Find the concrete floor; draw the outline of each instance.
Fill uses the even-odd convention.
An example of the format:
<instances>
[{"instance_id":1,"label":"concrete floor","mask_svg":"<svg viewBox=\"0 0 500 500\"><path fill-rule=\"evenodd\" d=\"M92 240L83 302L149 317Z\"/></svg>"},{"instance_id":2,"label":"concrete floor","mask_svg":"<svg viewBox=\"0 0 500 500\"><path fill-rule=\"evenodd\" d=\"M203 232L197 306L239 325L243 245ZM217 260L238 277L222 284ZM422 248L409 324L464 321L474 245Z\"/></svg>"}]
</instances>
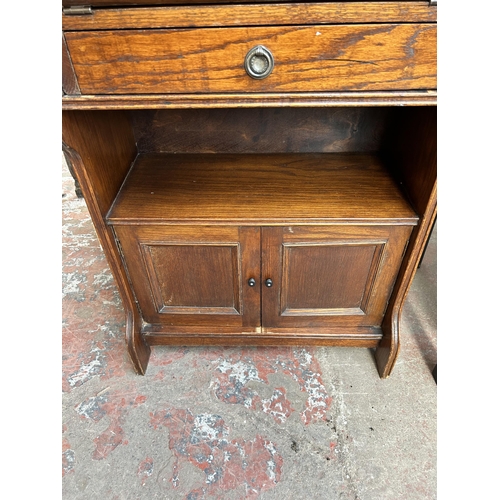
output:
<instances>
[{"instance_id":1,"label":"concrete floor","mask_svg":"<svg viewBox=\"0 0 500 500\"><path fill-rule=\"evenodd\" d=\"M406 301L402 326L402 350L390 379L379 379L371 350L348 348L263 348L155 347L145 377L136 375L128 358L124 340L124 318L120 298L93 229L84 201L75 197L73 181L63 161L63 419L62 479L63 499L237 499L426 500L436 498L436 385L431 373L436 361L436 226Z\"/></svg>"}]
</instances>

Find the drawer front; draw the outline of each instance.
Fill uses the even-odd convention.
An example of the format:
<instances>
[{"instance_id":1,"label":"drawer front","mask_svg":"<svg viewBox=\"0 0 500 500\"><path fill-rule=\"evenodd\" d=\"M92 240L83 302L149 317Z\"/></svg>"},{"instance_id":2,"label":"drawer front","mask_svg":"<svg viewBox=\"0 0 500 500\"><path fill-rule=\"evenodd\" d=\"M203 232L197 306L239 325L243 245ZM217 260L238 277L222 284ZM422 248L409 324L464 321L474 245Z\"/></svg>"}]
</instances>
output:
<instances>
[{"instance_id":1,"label":"drawer front","mask_svg":"<svg viewBox=\"0 0 500 500\"><path fill-rule=\"evenodd\" d=\"M194 29L180 30L141 30L74 32L66 32L66 40L82 94L146 94L244 92L285 92L359 91L436 89L436 24L419 24L383 24L288 27ZM256 79L249 76L244 67L245 57L250 50L261 44L270 51L274 59L274 70L266 78Z\"/></svg>"}]
</instances>

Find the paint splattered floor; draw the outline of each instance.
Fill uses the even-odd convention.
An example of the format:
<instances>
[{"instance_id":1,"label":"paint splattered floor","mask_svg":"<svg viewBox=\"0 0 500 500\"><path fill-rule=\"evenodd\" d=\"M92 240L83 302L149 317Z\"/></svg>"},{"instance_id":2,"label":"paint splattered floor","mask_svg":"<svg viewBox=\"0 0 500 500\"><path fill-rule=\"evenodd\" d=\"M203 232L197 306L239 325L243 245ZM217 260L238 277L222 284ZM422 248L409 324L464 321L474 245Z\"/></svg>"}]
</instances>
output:
<instances>
[{"instance_id":1,"label":"paint splattered floor","mask_svg":"<svg viewBox=\"0 0 500 500\"><path fill-rule=\"evenodd\" d=\"M64 499L258 499L427 500L436 498L436 385L431 373L436 361L436 229L405 304L401 353L392 376L380 381L370 349L334 348L256 348L154 347L146 376L135 375L124 342L124 319L120 298L98 242L84 202L75 195L73 181L63 161L63 416L62 479Z\"/></svg>"}]
</instances>

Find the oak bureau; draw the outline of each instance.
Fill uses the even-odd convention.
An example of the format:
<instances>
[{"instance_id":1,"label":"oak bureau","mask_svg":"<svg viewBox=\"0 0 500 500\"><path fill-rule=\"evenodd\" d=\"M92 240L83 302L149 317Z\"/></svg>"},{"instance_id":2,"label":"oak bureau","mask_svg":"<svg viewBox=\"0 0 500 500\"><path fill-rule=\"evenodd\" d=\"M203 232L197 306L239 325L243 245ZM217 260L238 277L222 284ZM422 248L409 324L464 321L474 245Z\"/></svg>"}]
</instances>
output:
<instances>
[{"instance_id":1,"label":"oak bureau","mask_svg":"<svg viewBox=\"0 0 500 500\"><path fill-rule=\"evenodd\" d=\"M214 0L91 0L91 6L78 0L62 0L63 151L80 186L97 233L120 292L126 315L126 336L129 354L138 373L145 374L152 345L312 345L374 348L380 377L387 378L393 369L400 346L399 332L402 307L437 211L436 123L437 95L436 55L437 7L428 1L267 2Z\"/></svg>"}]
</instances>

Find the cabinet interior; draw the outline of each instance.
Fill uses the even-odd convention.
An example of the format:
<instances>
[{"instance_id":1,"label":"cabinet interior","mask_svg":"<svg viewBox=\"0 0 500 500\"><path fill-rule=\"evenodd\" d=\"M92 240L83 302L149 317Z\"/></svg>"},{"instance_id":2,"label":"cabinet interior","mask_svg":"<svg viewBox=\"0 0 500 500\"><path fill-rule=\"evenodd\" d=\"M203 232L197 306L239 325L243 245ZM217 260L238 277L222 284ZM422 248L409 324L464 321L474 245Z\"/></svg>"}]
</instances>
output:
<instances>
[{"instance_id":1,"label":"cabinet interior","mask_svg":"<svg viewBox=\"0 0 500 500\"><path fill-rule=\"evenodd\" d=\"M116 121L118 129L128 128L128 140L135 151L132 166L121 166L122 178L106 188L110 190L103 212L112 223L194 222L246 223L300 223L301 218L319 222L381 222L389 220L415 224L425 211L425 203L433 186L435 162L435 108L353 107L349 108L307 108L136 110L125 112L107 111L108 127Z\"/></svg>"},{"instance_id":2,"label":"cabinet interior","mask_svg":"<svg viewBox=\"0 0 500 500\"><path fill-rule=\"evenodd\" d=\"M100 214L95 219L107 225L106 231L119 247L120 258L142 316L141 332L151 345L181 342L196 343L202 337L219 344L236 343L299 344L377 346L382 336L382 324L406 249L411 246L435 184L435 108L355 107L347 108L298 108L69 111L64 115L76 137L86 137L78 145Z\"/></svg>"}]
</instances>

